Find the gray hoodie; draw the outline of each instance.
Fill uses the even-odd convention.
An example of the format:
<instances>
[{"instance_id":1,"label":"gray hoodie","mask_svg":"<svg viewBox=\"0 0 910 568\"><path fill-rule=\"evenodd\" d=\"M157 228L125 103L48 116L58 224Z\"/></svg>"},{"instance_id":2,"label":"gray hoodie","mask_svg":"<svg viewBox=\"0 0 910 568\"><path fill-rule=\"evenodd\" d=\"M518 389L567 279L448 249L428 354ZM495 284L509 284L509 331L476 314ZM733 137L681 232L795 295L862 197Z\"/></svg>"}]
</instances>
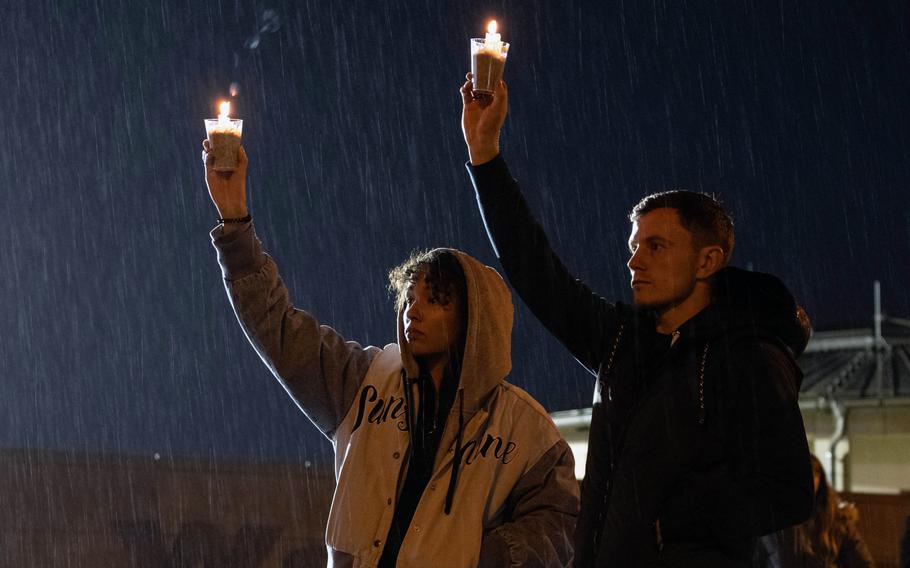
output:
<instances>
[{"instance_id":1,"label":"gray hoodie","mask_svg":"<svg viewBox=\"0 0 910 568\"><path fill-rule=\"evenodd\" d=\"M571 451L542 407L528 393L504 380L511 370L510 350L513 309L510 293L497 271L454 249L465 274L468 300L468 326L458 391L443 432L432 475L418 505L398 557L398 566L561 566L569 563L579 498ZM417 377L417 365L403 334L402 314L398 313L398 341L381 349L348 342L330 327L321 325L307 312L294 308L273 260L265 254L251 224L223 237L217 228L212 233L230 301L251 344L300 408L334 445L337 484L327 525L326 539L330 566L375 567L381 556L407 466L409 442L408 413L404 391L407 377Z\"/></svg>"}]
</instances>

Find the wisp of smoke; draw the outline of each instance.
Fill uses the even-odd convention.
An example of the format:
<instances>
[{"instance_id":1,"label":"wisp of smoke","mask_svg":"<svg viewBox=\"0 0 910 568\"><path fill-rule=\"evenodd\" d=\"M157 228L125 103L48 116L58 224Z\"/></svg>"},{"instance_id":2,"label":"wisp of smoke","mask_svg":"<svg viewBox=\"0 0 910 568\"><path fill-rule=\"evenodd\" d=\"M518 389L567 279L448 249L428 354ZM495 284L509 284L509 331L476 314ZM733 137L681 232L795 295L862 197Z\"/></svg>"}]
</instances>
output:
<instances>
[{"instance_id":1,"label":"wisp of smoke","mask_svg":"<svg viewBox=\"0 0 910 568\"><path fill-rule=\"evenodd\" d=\"M254 34L246 39L243 46L248 50L252 51L258 48L262 40L263 34L272 34L280 30L281 26L281 21L276 11L271 9L264 9L260 15ZM240 85L238 81L233 81L230 85L229 91L231 97L236 97L240 92ZM235 52L234 62L235 74L239 67L242 59L239 53Z\"/></svg>"}]
</instances>

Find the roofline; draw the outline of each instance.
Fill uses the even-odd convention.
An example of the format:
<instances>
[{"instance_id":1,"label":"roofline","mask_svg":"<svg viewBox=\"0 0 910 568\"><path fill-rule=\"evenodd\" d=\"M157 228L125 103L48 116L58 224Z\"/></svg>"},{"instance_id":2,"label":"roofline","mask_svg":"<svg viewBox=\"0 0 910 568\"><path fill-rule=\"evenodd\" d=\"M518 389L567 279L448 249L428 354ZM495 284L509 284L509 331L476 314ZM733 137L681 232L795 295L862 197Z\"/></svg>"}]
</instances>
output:
<instances>
[{"instance_id":1,"label":"roofline","mask_svg":"<svg viewBox=\"0 0 910 568\"><path fill-rule=\"evenodd\" d=\"M847 349L869 349L874 346L875 340L870 330L849 330L849 332L839 332L826 336L822 336L823 331L813 335L805 349L804 353L829 351Z\"/></svg>"},{"instance_id":2,"label":"roofline","mask_svg":"<svg viewBox=\"0 0 910 568\"><path fill-rule=\"evenodd\" d=\"M550 415L558 429L575 428L589 428L592 414L592 407L561 411L553 412Z\"/></svg>"},{"instance_id":3,"label":"roofline","mask_svg":"<svg viewBox=\"0 0 910 568\"><path fill-rule=\"evenodd\" d=\"M552 412L550 416L559 430L575 428L584 429L589 428L592 414L592 407ZM910 407L910 397L904 397L853 399L845 399L841 400L844 407L849 409L856 408L903 407ZM799 403L800 411L813 410L829 410L829 403L824 397L802 399Z\"/></svg>"},{"instance_id":4,"label":"roofline","mask_svg":"<svg viewBox=\"0 0 910 568\"><path fill-rule=\"evenodd\" d=\"M853 328L851 329L829 330L813 332L805 352L819 352L842 349L869 349L874 347L876 343L875 328ZM882 338L887 345L910 345L910 337L900 335L887 335ZM897 326L910 328L910 320L891 316L882 316L881 323L886 323Z\"/></svg>"},{"instance_id":5,"label":"roofline","mask_svg":"<svg viewBox=\"0 0 910 568\"><path fill-rule=\"evenodd\" d=\"M876 398L851 398L837 399L842 403L845 408L866 408L899 407L910 406L910 397L904 396L900 397ZM825 410L829 409L829 401L821 396L816 398L812 398L800 399L799 404L800 410Z\"/></svg>"},{"instance_id":6,"label":"roofline","mask_svg":"<svg viewBox=\"0 0 910 568\"><path fill-rule=\"evenodd\" d=\"M875 348L876 342L874 335L868 330L856 330L856 335L850 335L842 333L820 336L823 332L813 335L803 353L822 352L837 350L848 350L855 349L870 350ZM910 336L890 336L886 335L880 340L885 348L910 345Z\"/></svg>"}]
</instances>

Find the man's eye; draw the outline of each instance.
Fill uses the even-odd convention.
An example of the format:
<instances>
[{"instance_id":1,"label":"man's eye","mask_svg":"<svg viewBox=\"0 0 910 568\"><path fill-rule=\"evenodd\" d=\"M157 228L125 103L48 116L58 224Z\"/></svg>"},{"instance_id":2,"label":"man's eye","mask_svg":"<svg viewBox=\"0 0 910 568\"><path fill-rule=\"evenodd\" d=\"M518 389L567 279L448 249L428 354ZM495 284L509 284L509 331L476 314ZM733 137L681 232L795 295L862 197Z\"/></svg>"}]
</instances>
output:
<instances>
[{"instance_id":1,"label":"man's eye","mask_svg":"<svg viewBox=\"0 0 910 568\"><path fill-rule=\"evenodd\" d=\"M652 251L656 251L662 249L664 245L657 243L652 243L648 246Z\"/></svg>"}]
</instances>

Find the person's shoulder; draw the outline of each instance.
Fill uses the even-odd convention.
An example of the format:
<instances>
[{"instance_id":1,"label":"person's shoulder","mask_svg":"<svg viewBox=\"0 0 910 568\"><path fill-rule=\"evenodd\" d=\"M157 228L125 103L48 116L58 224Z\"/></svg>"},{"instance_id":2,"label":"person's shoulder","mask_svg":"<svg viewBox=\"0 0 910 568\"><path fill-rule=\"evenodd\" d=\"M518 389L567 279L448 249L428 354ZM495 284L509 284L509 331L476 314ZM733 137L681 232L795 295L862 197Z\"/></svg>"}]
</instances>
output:
<instances>
[{"instance_id":1,"label":"person's shoulder","mask_svg":"<svg viewBox=\"0 0 910 568\"><path fill-rule=\"evenodd\" d=\"M550 425L554 432L558 432L549 414L543 406L530 394L522 388L503 379L498 386L500 390L500 404L504 404L511 407L511 413L520 420L539 420Z\"/></svg>"},{"instance_id":2,"label":"person's shoulder","mask_svg":"<svg viewBox=\"0 0 910 568\"><path fill-rule=\"evenodd\" d=\"M795 359L789 348L780 340L772 335L760 334L739 334L721 335L710 343L715 352L719 351L727 355L728 362L739 365L765 364L789 366Z\"/></svg>"},{"instance_id":3,"label":"person's shoulder","mask_svg":"<svg viewBox=\"0 0 910 568\"><path fill-rule=\"evenodd\" d=\"M717 341L709 344L707 367L720 372L739 385L748 384L761 385L765 388L770 388L781 397L790 398L798 392L802 382L802 373L792 353L783 343L771 336L741 336L741 337ZM744 389L743 393L754 393L753 389Z\"/></svg>"},{"instance_id":4,"label":"person's shoulder","mask_svg":"<svg viewBox=\"0 0 910 568\"><path fill-rule=\"evenodd\" d=\"M370 363L368 374L374 377L391 376L397 377L403 367L401 357L399 346L395 343L391 343L380 349L373 347L377 352Z\"/></svg>"}]
</instances>

